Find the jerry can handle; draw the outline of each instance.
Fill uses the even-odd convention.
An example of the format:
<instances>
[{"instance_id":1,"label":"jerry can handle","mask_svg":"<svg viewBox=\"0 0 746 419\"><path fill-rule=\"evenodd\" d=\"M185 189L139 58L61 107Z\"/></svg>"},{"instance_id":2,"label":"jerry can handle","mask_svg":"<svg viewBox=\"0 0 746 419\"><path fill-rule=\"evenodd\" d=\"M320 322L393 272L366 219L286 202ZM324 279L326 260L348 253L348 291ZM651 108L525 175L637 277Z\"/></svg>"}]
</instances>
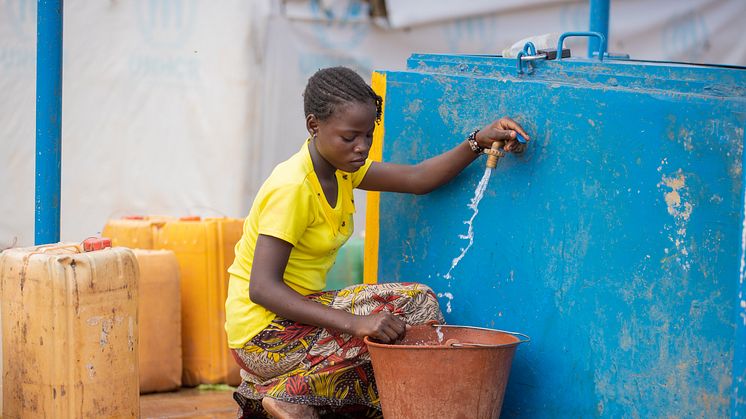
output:
<instances>
[{"instance_id":1,"label":"jerry can handle","mask_svg":"<svg viewBox=\"0 0 746 419\"><path fill-rule=\"evenodd\" d=\"M604 35L598 32L591 32L581 31L579 32L565 32L559 37L558 42L557 51L562 51L563 43L565 38L572 37L597 37L599 40L599 46L598 55L599 61L603 61L603 57L606 52L606 40ZM556 60L562 60L562 54L558 54Z\"/></svg>"}]
</instances>

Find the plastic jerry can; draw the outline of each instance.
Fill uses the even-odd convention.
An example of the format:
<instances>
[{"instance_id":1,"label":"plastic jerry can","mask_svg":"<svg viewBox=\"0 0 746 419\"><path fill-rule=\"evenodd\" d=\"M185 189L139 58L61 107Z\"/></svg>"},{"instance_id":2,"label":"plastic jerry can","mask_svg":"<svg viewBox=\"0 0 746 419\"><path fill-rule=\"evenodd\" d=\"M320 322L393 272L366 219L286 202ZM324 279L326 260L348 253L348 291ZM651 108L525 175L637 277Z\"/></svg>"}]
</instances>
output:
<instances>
[{"instance_id":1,"label":"plastic jerry can","mask_svg":"<svg viewBox=\"0 0 746 419\"><path fill-rule=\"evenodd\" d=\"M51 245L6 250L0 256L0 282L2 286L3 384L3 418L139 417L137 289L139 271L134 254L126 248L108 248L87 252L81 244L60 243ZM95 240L88 240L85 247L96 248Z\"/></svg>"},{"instance_id":2,"label":"plastic jerry can","mask_svg":"<svg viewBox=\"0 0 746 419\"><path fill-rule=\"evenodd\" d=\"M362 238L358 237L351 237L339 250L334 264L327 274L325 290L338 290L350 286L363 283L363 270L364 242Z\"/></svg>"},{"instance_id":3,"label":"plastic jerry can","mask_svg":"<svg viewBox=\"0 0 746 419\"><path fill-rule=\"evenodd\" d=\"M224 329L228 276L227 270L234 258L234 248L242 233L243 220L230 218L213 218L185 217L181 219L167 222L159 229L154 246L159 249L168 249L174 251L179 262L181 278L182 336L183 371L182 382L184 386L195 386L201 384L224 383L236 385L241 382L239 368L230 354Z\"/></svg>"},{"instance_id":4,"label":"plastic jerry can","mask_svg":"<svg viewBox=\"0 0 746 419\"><path fill-rule=\"evenodd\" d=\"M153 249L155 240L158 230L167 220L172 219L172 217L150 216L125 216L120 219L114 220L109 220L104 227L101 235L111 238L113 246L119 246L131 248L148 249Z\"/></svg>"},{"instance_id":5,"label":"plastic jerry can","mask_svg":"<svg viewBox=\"0 0 746 419\"><path fill-rule=\"evenodd\" d=\"M154 250L132 249L138 261L140 274L138 307L139 319L139 378L140 394L144 393L175 390L181 387L182 369L180 278L178 262L174 253L168 250Z\"/></svg>"}]
</instances>

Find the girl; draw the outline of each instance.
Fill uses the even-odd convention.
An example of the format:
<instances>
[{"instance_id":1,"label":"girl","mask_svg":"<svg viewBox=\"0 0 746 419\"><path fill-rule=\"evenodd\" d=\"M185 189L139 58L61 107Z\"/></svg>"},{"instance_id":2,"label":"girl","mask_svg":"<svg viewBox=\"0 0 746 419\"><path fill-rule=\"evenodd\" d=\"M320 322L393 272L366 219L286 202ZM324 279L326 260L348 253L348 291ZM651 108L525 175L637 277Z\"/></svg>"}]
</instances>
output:
<instances>
[{"instance_id":1,"label":"girl","mask_svg":"<svg viewBox=\"0 0 746 419\"><path fill-rule=\"evenodd\" d=\"M381 117L382 100L354 71L341 67L319 70L309 80L303 96L307 130L310 136L295 155L277 166L258 192L244 226L243 236L236 246L226 305L226 331L234 356L243 369L243 382L235 395L246 417L251 417L261 406L275 418L315 418L321 408L337 408L354 405L380 409L369 356L362 338L368 336L384 343L392 342L404 336L407 325L444 321L435 296L430 287L415 283L407 283L352 286L339 291L322 292L327 272L333 264L337 251L352 234L354 205L352 189L425 194L448 182L497 140L506 141L505 151L519 150L515 132L529 138L520 125L508 118L502 118L475 132L451 150L415 165L401 165L368 161L375 124Z\"/></svg>"}]
</instances>

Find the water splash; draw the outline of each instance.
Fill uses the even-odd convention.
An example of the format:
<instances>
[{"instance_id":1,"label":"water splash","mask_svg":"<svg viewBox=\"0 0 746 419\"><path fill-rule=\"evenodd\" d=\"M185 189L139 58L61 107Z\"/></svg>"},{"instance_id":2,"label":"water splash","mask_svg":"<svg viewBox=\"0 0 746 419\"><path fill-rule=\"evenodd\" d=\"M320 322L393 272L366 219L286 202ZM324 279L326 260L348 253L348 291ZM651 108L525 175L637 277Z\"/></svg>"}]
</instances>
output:
<instances>
[{"instance_id":1,"label":"water splash","mask_svg":"<svg viewBox=\"0 0 746 419\"><path fill-rule=\"evenodd\" d=\"M464 222L468 227L467 233L458 236L461 239L469 241L467 246L461 249L461 254L457 257L453 259L450 269L444 276L444 278L450 280L451 278L451 273L468 251L473 244L474 239L473 222L478 213L478 207L479 203L483 197L485 191L491 174L492 168L486 168L485 172L476 189L475 194L468 205L468 207L474 212L469 220Z\"/></svg>"},{"instance_id":2,"label":"water splash","mask_svg":"<svg viewBox=\"0 0 746 419\"><path fill-rule=\"evenodd\" d=\"M438 337L438 343L443 343L444 335L441 330L441 328L442 327L438 326L436 328L436 333Z\"/></svg>"},{"instance_id":3,"label":"water splash","mask_svg":"<svg viewBox=\"0 0 746 419\"><path fill-rule=\"evenodd\" d=\"M446 293L437 293L437 297L440 298L447 298L446 309L447 314L452 312L452 305L451 303L453 299L453 295L449 292L444 292Z\"/></svg>"}]
</instances>

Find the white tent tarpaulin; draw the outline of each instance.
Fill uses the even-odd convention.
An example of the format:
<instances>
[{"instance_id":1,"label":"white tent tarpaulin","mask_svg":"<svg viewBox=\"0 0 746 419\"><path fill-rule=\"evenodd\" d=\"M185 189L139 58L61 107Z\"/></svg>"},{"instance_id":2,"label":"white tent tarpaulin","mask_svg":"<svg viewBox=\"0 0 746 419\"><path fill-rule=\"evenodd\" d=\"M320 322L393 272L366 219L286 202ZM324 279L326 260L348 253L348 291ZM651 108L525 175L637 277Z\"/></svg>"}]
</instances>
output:
<instances>
[{"instance_id":1,"label":"white tent tarpaulin","mask_svg":"<svg viewBox=\"0 0 746 419\"><path fill-rule=\"evenodd\" d=\"M307 78L320 67L347 64L368 78L373 69L401 69L412 52L496 54L520 39L536 34L588 29L588 5L586 1L503 1L387 0L388 19L385 24L368 19L369 4L356 0L273 0L209 2L205 0L135 0L127 2L97 2L66 0L64 29L62 239L75 241L99 233L107 218L135 214L246 216L255 192L274 166L297 150L306 136L301 94ZM32 244L34 215L35 30L36 1L30 0L0 0L0 200L0 247ZM739 0L657 0L654 6L643 0L611 1L610 51L625 52L638 59L746 65L746 39L740 24L746 20L746 2ZM356 219L360 231L364 207L360 194ZM585 55L585 50L574 43L573 55ZM475 127L461 127L465 133Z\"/></svg>"}]
</instances>

